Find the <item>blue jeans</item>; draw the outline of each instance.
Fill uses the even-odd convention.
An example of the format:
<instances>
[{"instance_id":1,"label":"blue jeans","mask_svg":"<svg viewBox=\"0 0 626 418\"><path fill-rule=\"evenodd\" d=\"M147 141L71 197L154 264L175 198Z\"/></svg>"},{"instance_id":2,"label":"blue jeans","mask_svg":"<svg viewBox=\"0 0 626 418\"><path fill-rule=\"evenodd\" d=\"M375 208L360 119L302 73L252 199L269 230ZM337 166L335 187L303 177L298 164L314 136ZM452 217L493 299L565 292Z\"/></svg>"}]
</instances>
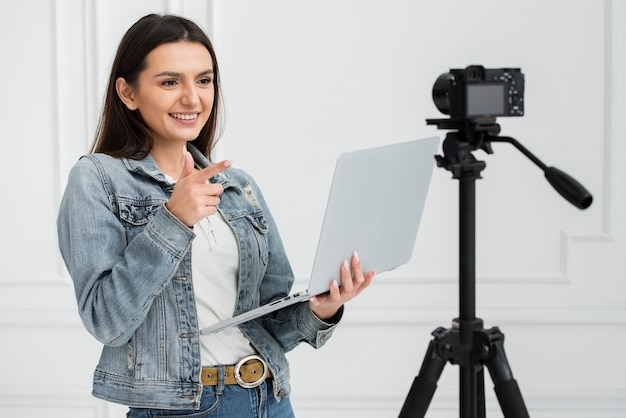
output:
<instances>
[{"instance_id":1,"label":"blue jeans","mask_svg":"<svg viewBox=\"0 0 626 418\"><path fill-rule=\"evenodd\" d=\"M155 418L162 417L197 418L294 418L295 416L288 398L282 398L278 402L273 395L272 380L268 379L259 386L252 389L246 389L236 385L225 385L220 381L217 386L205 386L202 393L201 404L199 410L172 410L158 409L130 408L126 418Z\"/></svg>"}]
</instances>

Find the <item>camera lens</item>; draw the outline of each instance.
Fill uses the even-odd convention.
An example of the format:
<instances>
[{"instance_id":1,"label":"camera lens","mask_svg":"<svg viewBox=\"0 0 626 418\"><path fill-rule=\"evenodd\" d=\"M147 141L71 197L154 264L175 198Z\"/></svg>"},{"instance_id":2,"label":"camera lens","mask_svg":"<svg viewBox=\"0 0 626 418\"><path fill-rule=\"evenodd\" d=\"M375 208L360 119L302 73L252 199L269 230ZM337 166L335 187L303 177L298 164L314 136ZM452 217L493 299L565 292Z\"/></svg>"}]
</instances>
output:
<instances>
[{"instance_id":1,"label":"camera lens","mask_svg":"<svg viewBox=\"0 0 626 418\"><path fill-rule=\"evenodd\" d=\"M445 114L449 114L450 110L450 100L449 98L451 82L454 80L454 76L450 73L442 73L438 78L434 84L433 88L432 93L433 100L437 108L441 113Z\"/></svg>"}]
</instances>

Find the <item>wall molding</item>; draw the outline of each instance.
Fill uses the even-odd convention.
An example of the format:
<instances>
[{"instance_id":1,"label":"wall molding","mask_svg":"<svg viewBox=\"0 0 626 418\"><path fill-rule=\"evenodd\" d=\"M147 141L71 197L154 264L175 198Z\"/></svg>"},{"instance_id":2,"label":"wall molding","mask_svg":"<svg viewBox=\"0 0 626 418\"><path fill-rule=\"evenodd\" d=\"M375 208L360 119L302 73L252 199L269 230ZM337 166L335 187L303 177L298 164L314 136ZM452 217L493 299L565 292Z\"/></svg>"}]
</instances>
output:
<instances>
[{"instance_id":1,"label":"wall molding","mask_svg":"<svg viewBox=\"0 0 626 418\"><path fill-rule=\"evenodd\" d=\"M562 230L560 236L560 254L559 269L554 271L507 271L489 272L476 270L476 284L485 285L573 285L571 278L573 261L572 256L572 245L599 245L611 244L616 242L612 235L603 230ZM422 275L418 273L411 277L394 276L395 272L385 273L384 281L377 282L377 286L399 286L432 284L438 285L458 284L458 276L440 275ZM306 288L309 277L297 277L295 287Z\"/></svg>"},{"instance_id":2,"label":"wall molding","mask_svg":"<svg viewBox=\"0 0 626 418\"><path fill-rule=\"evenodd\" d=\"M603 161L604 165L603 182L603 207L602 226L607 235L612 236L615 232L616 201L617 187L618 183L615 179L616 156L614 151L618 140L618 131L617 126L619 117L616 88L618 84L618 78L624 72L619 67L619 57L622 52L615 41L616 35L615 31L619 29L618 18L614 12L617 2L613 0L605 0L604 4L605 14L605 37L604 108L604 148Z\"/></svg>"},{"instance_id":3,"label":"wall molding","mask_svg":"<svg viewBox=\"0 0 626 418\"><path fill-rule=\"evenodd\" d=\"M113 410L122 407L102 401L91 396L90 389L71 387L35 387L30 386L0 386L0 410L4 407L17 407L36 410L43 408L73 408L82 412L89 411L89 417L102 418L113 415ZM411 387L407 387L405 393L373 391L369 392L357 392L343 391L339 393L331 391L316 391L296 390L292 396L294 406L300 413L313 412L320 414L327 413L369 411L379 411L381 416L397 416ZM522 396L527 407L532 413L543 412L565 413L569 411L596 413L613 413L615 417L626 412L626 397L624 392L607 390L527 391L522 390ZM457 391L438 389L433 398L433 402L428 410L437 411L458 411ZM488 379L485 383L486 407L488 412L494 412L500 409Z\"/></svg>"},{"instance_id":4,"label":"wall molding","mask_svg":"<svg viewBox=\"0 0 626 418\"><path fill-rule=\"evenodd\" d=\"M44 387L30 386L0 386L0 413L4 407L17 408L23 409L24 413L31 411L39 413L42 409L49 412L57 410L69 410L73 411L72 416L81 416L86 418L90 417L97 418L111 418L120 414L112 414L114 406L92 396L90 387L62 387L49 385Z\"/></svg>"},{"instance_id":5,"label":"wall molding","mask_svg":"<svg viewBox=\"0 0 626 418\"><path fill-rule=\"evenodd\" d=\"M480 308L476 316L488 318L490 322L496 320L499 324L518 325L550 326L559 325L615 325L622 326L626 325L626 307L615 307L593 308L588 307L568 308L531 308L517 307L515 308ZM351 307L343 320L344 326L369 326L386 327L390 325L410 326L425 325L441 325L442 320L451 320L458 315L456 307L436 308L388 308L366 307ZM0 325L39 326L46 325L69 326L82 326L79 316L76 309L0 309Z\"/></svg>"},{"instance_id":6,"label":"wall molding","mask_svg":"<svg viewBox=\"0 0 626 418\"><path fill-rule=\"evenodd\" d=\"M51 274L49 275L29 275L6 277L0 278L0 288L5 287L23 288L26 287L68 287L72 285L68 275L64 274Z\"/></svg>"},{"instance_id":7,"label":"wall molding","mask_svg":"<svg viewBox=\"0 0 626 418\"><path fill-rule=\"evenodd\" d=\"M410 389L406 387L406 394L376 391L367 393L342 391L341 393L316 391L298 391L293 394L292 402L298 410L316 411L320 413L334 411L366 411L379 410L382 416L397 416ZM586 411L598 413L605 411L626 411L626 397L623 391L597 391L579 390L557 391L521 391L527 408L534 413L544 411L561 412L572 411ZM433 398L430 410L437 411L458 411L457 391L438 389ZM489 380L485 380L486 408L488 412L501 411Z\"/></svg>"},{"instance_id":8,"label":"wall molding","mask_svg":"<svg viewBox=\"0 0 626 418\"><path fill-rule=\"evenodd\" d=\"M490 322L497 321L499 325L528 325L539 326L570 325L626 325L626 307L602 308L589 308L585 307L573 308L478 308L477 317L488 318ZM344 320L345 325L366 326L378 326L385 327L391 325L413 326L418 325L447 325L439 323L443 320L451 320L459 315L456 307L442 308L383 308L351 307Z\"/></svg>"}]
</instances>

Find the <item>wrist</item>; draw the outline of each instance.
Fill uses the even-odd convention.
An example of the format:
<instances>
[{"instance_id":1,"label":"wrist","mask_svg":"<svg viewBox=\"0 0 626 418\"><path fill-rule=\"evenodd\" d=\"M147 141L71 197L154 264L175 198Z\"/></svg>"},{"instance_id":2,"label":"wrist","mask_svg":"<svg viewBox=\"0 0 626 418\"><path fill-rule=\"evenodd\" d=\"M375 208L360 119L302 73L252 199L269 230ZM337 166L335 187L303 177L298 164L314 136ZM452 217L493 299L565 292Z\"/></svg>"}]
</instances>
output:
<instances>
[{"instance_id":1,"label":"wrist","mask_svg":"<svg viewBox=\"0 0 626 418\"><path fill-rule=\"evenodd\" d=\"M168 205L169 202L166 202L163 206L168 213L177 220L188 228L191 229L193 229L193 223L191 226L186 222L184 221L172 211Z\"/></svg>"},{"instance_id":2,"label":"wrist","mask_svg":"<svg viewBox=\"0 0 626 418\"><path fill-rule=\"evenodd\" d=\"M334 310L316 309L310 305L311 312L315 315L317 319L323 322L330 324L334 324L338 323L342 316L343 312L343 305L341 305L339 309Z\"/></svg>"}]
</instances>

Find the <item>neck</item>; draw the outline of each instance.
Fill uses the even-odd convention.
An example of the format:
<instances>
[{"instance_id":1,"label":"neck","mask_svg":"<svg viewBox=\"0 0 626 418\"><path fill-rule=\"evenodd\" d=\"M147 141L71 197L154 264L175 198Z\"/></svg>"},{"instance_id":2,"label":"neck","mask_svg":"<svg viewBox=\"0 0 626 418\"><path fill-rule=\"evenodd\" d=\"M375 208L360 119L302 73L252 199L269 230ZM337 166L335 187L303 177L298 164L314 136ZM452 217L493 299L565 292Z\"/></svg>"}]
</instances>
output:
<instances>
[{"instance_id":1,"label":"neck","mask_svg":"<svg viewBox=\"0 0 626 418\"><path fill-rule=\"evenodd\" d=\"M186 150L186 144L181 148L180 144L167 147L155 144L150 153L158 166L163 173L177 180L183 170L185 161L184 154Z\"/></svg>"}]
</instances>

